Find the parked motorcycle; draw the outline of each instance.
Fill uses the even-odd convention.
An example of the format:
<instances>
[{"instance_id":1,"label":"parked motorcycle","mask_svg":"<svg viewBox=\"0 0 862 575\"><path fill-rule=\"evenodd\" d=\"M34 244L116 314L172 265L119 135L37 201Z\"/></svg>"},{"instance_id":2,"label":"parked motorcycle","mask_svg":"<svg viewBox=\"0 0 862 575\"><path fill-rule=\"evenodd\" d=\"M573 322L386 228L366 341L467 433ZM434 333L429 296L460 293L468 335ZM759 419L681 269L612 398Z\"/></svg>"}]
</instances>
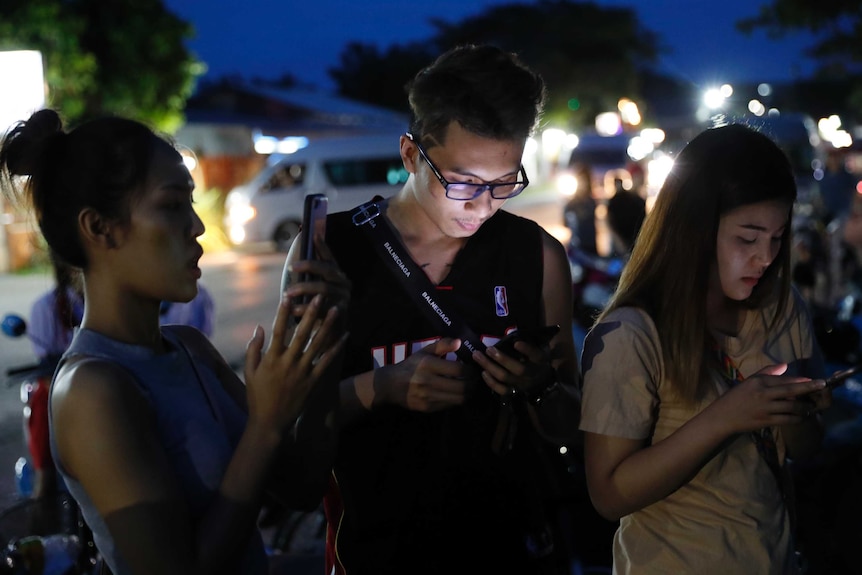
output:
<instances>
[{"instance_id":1,"label":"parked motorcycle","mask_svg":"<svg viewBox=\"0 0 862 575\"><path fill-rule=\"evenodd\" d=\"M68 493L57 493L56 495L39 499L26 499L0 513L0 575L96 575L97 556L89 530L80 517L77 504Z\"/></svg>"},{"instance_id":2,"label":"parked motorcycle","mask_svg":"<svg viewBox=\"0 0 862 575\"><path fill-rule=\"evenodd\" d=\"M33 465L46 466L51 461L33 461L32 453L40 453L44 459L47 449L47 438L44 432L47 428L46 424L48 391L52 376L60 356L49 356L38 361L25 365L8 368L6 372L6 386L18 386L20 399L23 405L22 410L23 432L27 454L18 459L15 467L16 483L20 497L28 497L34 494L36 475ZM27 336L27 326L23 318L14 314L7 314L0 323L0 328L5 335L14 338ZM36 495L40 495L42 491L41 487L36 490ZM38 447L35 442L41 443Z\"/></svg>"},{"instance_id":3,"label":"parked motorcycle","mask_svg":"<svg viewBox=\"0 0 862 575\"><path fill-rule=\"evenodd\" d=\"M15 466L16 482L20 502L0 512L0 574L29 575L83 575L95 573L98 556L89 528L84 522L76 502L67 492L57 489L34 494L34 480L36 476L31 459L34 447L33 441L45 441L44 433L32 433L32 425L44 426L45 422L33 418L47 417L48 390L59 356L52 356L30 364L8 368L6 372L6 386L19 385L26 453L18 459ZM15 338L27 336L27 326L22 317L8 313L0 322L0 330L9 337ZM50 460L44 465L54 465Z\"/></svg>"}]
</instances>

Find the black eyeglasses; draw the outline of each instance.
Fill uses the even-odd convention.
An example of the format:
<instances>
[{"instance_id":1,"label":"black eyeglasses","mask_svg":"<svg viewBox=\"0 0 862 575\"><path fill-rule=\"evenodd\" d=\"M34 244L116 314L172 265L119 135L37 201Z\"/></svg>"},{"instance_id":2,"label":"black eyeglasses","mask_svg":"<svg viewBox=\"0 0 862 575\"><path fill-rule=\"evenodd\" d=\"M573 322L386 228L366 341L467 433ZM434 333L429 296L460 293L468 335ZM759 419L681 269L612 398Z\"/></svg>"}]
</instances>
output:
<instances>
[{"instance_id":1,"label":"black eyeglasses","mask_svg":"<svg viewBox=\"0 0 862 575\"><path fill-rule=\"evenodd\" d=\"M445 179L439 170L429 158L424 148L410 132L405 134L417 147L421 155L444 188L447 198L460 201L469 201L478 197L488 190L493 199L508 199L518 195L528 186L529 182L523 165L520 166L519 172L521 180L513 182L497 183L476 183L450 182Z\"/></svg>"}]
</instances>

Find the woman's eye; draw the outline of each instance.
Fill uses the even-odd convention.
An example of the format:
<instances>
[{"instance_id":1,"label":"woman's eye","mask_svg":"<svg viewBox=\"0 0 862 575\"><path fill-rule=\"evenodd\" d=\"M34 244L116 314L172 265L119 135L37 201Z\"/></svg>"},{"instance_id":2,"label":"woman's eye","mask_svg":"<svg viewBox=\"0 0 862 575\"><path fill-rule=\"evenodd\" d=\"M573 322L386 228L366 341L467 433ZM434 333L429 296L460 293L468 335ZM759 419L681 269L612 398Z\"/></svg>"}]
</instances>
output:
<instances>
[{"instance_id":1,"label":"woman's eye","mask_svg":"<svg viewBox=\"0 0 862 575\"><path fill-rule=\"evenodd\" d=\"M742 237L738 238L743 244L747 244L748 245L753 244L756 242L756 238L750 239Z\"/></svg>"},{"instance_id":2,"label":"woman's eye","mask_svg":"<svg viewBox=\"0 0 862 575\"><path fill-rule=\"evenodd\" d=\"M164 204L165 209L169 211L176 212L185 210L188 205L188 202L180 201L172 201Z\"/></svg>"}]
</instances>

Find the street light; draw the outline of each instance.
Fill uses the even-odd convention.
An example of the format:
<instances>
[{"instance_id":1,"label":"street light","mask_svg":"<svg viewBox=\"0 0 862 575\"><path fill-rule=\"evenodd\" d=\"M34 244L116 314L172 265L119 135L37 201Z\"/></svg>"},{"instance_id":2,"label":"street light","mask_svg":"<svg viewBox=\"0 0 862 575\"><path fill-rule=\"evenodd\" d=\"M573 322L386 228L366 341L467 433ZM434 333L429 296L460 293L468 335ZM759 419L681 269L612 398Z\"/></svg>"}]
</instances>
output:
<instances>
[{"instance_id":1,"label":"street light","mask_svg":"<svg viewBox=\"0 0 862 575\"><path fill-rule=\"evenodd\" d=\"M727 100L733 93L733 87L729 84L724 84L718 88L710 88L705 91L703 99L704 103L709 109L713 110L722 108Z\"/></svg>"}]
</instances>

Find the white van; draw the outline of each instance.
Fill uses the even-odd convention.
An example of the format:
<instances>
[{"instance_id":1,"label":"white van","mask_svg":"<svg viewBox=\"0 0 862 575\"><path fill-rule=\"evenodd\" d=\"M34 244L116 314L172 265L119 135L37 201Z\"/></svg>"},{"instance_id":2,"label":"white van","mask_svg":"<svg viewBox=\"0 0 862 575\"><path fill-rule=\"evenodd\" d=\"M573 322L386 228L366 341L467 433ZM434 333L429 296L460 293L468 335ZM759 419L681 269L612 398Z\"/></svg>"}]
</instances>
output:
<instances>
[{"instance_id":1,"label":"white van","mask_svg":"<svg viewBox=\"0 0 862 575\"><path fill-rule=\"evenodd\" d=\"M272 156L267 164L250 182L236 187L227 195L225 203L225 225L231 241L236 245L272 241L279 250L286 251L297 233L302 219L304 197L314 192L328 195L330 213L348 210L370 200L376 195L387 197L395 194L406 181L408 176L399 154L399 134L374 136L360 136L342 139L323 139L310 141L308 145L292 154Z\"/></svg>"}]
</instances>

